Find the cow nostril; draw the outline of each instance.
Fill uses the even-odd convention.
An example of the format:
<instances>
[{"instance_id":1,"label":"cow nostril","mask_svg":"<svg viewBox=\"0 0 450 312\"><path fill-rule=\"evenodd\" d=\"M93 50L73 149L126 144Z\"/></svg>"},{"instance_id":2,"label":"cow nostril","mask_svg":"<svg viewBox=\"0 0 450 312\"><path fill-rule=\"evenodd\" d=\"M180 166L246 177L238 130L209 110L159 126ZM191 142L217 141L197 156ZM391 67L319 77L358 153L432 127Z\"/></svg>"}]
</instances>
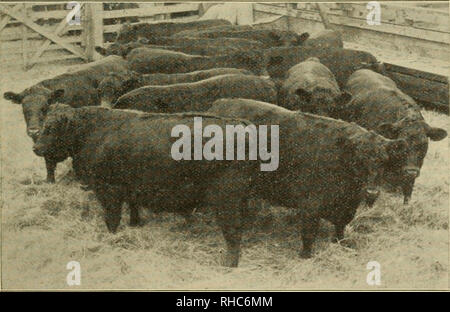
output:
<instances>
[{"instance_id":1,"label":"cow nostril","mask_svg":"<svg viewBox=\"0 0 450 312\"><path fill-rule=\"evenodd\" d=\"M35 129L31 129L27 131L30 136L35 136L39 135L39 133L40 131Z\"/></svg>"},{"instance_id":2,"label":"cow nostril","mask_svg":"<svg viewBox=\"0 0 450 312\"><path fill-rule=\"evenodd\" d=\"M376 189L368 188L366 191L368 195L374 196L378 196L379 194L379 190Z\"/></svg>"},{"instance_id":3,"label":"cow nostril","mask_svg":"<svg viewBox=\"0 0 450 312\"><path fill-rule=\"evenodd\" d=\"M417 178L419 175L419 170L417 169L406 169L405 172L406 175L411 178Z\"/></svg>"}]
</instances>

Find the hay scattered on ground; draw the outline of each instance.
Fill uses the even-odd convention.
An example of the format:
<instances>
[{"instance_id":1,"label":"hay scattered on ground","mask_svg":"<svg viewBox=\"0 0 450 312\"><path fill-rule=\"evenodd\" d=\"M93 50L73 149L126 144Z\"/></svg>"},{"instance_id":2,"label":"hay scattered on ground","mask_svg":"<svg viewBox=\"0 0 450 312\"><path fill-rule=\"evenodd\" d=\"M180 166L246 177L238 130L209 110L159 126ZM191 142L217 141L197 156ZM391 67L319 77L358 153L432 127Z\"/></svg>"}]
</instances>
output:
<instances>
[{"instance_id":1,"label":"hay scattered on ground","mask_svg":"<svg viewBox=\"0 0 450 312\"><path fill-rule=\"evenodd\" d=\"M58 165L56 185L45 184L45 162L31 153L32 141L26 136L21 107L7 102L1 97L1 105L2 233L2 286L7 289L64 289L71 288L126 289L372 289L366 282L366 263L377 260L381 265L381 285L376 288L432 289L448 287L448 226L449 188L448 139L431 143L421 176L417 180L416 187L410 205L402 206L402 197L383 193L373 208L361 207L352 223L346 229L346 240L340 245L332 244L329 238L333 227L322 221L320 236L314 248L314 259L303 260L298 257L300 245L298 230L288 221L292 211L273 206L264 213L274 215L271 223L260 221L244 235L240 265L236 270L220 266L220 255L224 250L224 241L211 213L207 211L197 212L195 225L188 228L183 226L183 219L172 214L152 214L144 211L145 226L138 228L129 228L127 210L117 235L108 234L102 218L102 212L92 193L82 191L70 172L70 160ZM29 72L10 72L3 75L0 93L10 90L18 91L43 79L66 71L68 66L37 66ZM69 287L66 283L66 264L73 259L81 263L81 286ZM423 112L429 124L449 129L450 117L432 112Z\"/></svg>"}]
</instances>

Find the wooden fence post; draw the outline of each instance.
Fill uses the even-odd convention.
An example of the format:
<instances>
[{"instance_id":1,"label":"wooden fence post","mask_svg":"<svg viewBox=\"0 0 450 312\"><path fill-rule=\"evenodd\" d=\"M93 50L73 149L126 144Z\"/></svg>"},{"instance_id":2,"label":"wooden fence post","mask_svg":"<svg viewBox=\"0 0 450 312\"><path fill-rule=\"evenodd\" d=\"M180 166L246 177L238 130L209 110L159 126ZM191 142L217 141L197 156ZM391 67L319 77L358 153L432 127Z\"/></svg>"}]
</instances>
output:
<instances>
[{"instance_id":1,"label":"wooden fence post","mask_svg":"<svg viewBox=\"0 0 450 312\"><path fill-rule=\"evenodd\" d=\"M84 28L86 41L86 55L89 61L93 61L95 58L95 46L103 46L103 3L86 3L85 12L86 19Z\"/></svg>"},{"instance_id":2,"label":"wooden fence post","mask_svg":"<svg viewBox=\"0 0 450 312\"><path fill-rule=\"evenodd\" d=\"M326 11L326 9L323 4L316 3L317 8L319 12L319 14L322 20L322 22L324 25L325 29L331 29L331 27Z\"/></svg>"}]
</instances>

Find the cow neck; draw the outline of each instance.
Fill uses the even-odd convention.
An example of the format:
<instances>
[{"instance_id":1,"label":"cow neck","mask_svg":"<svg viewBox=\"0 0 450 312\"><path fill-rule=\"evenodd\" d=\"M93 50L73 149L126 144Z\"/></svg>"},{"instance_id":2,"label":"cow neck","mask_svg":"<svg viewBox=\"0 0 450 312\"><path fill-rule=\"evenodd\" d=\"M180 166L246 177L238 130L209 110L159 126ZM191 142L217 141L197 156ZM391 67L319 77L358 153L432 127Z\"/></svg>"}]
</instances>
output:
<instances>
[{"instance_id":1,"label":"cow neck","mask_svg":"<svg viewBox=\"0 0 450 312\"><path fill-rule=\"evenodd\" d=\"M110 109L95 107L88 107L84 108L75 109L74 118L70 121L69 132L72 138L72 141L70 145L70 152L72 157L78 153L82 147L88 136L94 132L100 125L102 125L105 118L108 114L104 113Z\"/></svg>"}]
</instances>

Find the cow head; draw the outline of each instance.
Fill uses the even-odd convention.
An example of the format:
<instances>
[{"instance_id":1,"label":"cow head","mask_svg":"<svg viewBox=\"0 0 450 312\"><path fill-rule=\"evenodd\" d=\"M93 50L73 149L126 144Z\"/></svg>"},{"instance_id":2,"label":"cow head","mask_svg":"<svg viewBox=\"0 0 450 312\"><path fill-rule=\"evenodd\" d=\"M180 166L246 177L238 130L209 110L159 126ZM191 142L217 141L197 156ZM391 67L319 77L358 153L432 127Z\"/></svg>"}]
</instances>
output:
<instances>
[{"instance_id":1,"label":"cow head","mask_svg":"<svg viewBox=\"0 0 450 312\"><path fill-rule=\"evenodd\" d=\"M428 139L434 141L438 141L443 139L447 136L447 132L443 129L429 126L424 120L410 121L404 119L394 123L383 123L378 128L378 132L387 138L398 138L406 140L408 144L407 158L405 163L400 167L396 166L392 166L391 170L394 175L396 174L401 177L400 182L404 197L404 204L408 203L412 193L415 180L418 176L428 149Z\"/></svg>"},{"instance_id":2,"label":"cow head","mask_svg":"<svg viewBox=\"0 0 450 312\"><path fill-rule=\"evenodd\" d=\"M400 165L404 163L408 146L407 142L401 139L393 140L386 139L372 131L369 131L363 134L357 134L353 136L340 139L338 142L343 151L343 157L350 161L347 165L351 167L350 171L354 176L355 180L361 184L365 192L365 200L368 205L372 206L376 200L379 194L379 189L386 166L390 163L400 163Z\"/></svg>"},{"instance_id":3,"label":"cow head","mask_svg":"<svg viewBox=\"0 0 450 312\"><path fill-rule=\"evenodd\" d=\"M34 86L25 90L21 93L7 92L4 93L4 98L15 104L21 104L22 106L24 116L27 127L27 134L35 141L37 140L49 107L52 104L63 98L64 90L60 89L53 91L40 86Z\"/></svg>"},{"instance_id":4,"label":"cow head","mask_svg":"<svg viewBox=\"0 0 450 312\"><path fill-rule=\"evenodd\" d=\"M289 109L296 110L301 110L320 115L329 116L333 116L337 114L341 107L348 103L351 99L351 95L345 91L338 95L339 96L334 96L333 91L329 89L317 87L313 91L309 91L302 88L295 89L295 97L294 101L298 102Z\"/></svg>"},{"instance_id":5,"label":"cow head","mask_svg":"<svg viewBox=\"0 0 450 312\"><path fill-rule=\"evenodd\" d=\"M70 126L74 113L75 109L67 105L61 104L55 104L50 107L42 129L42 132L32 148L36 155L41 156L52 157L52 159L66 159L70 154L70 149L72 145L72 140L73 132Z\"/></svg>"},{"instance_id":6,"label":"cow head","mask_svg":"<svg viewBox=\"0 0 450 312\"><path fill-rule=\"evenodd\" d=\"M138 26L136 25L131 25L130 23L126 23L124 24L123 24L119 31L118 30L117 36L115 41L119 43L126 43L128 42L137 40L137 34Z\"/></svg>"},{"instance_id":7,"label":"cow head","mask_svg":"<svg viewBox=\"0 0 450 312\"><path fill-rule=\"evenodd\" d=\"M101 106L111 108L113 103L115 103L118 98L124 94L134 89L138 84L140 75L137 73L132 71L128 71L123 73L110 72L106 77L101 80L97 89L101 102Z\"/></svg>"},{"instance_id":8,"label":"cow head","mask_svg":"<svg viewBox=\"0 0 450 312\"><path fill-rule=\"evenodd\" d=\"M310 37L310 34L307 32L305 32L299 35L296 35L296 36L295 40L289 45L299 46L304 44L303 43Z\"/></svg>"}]
</instances>

